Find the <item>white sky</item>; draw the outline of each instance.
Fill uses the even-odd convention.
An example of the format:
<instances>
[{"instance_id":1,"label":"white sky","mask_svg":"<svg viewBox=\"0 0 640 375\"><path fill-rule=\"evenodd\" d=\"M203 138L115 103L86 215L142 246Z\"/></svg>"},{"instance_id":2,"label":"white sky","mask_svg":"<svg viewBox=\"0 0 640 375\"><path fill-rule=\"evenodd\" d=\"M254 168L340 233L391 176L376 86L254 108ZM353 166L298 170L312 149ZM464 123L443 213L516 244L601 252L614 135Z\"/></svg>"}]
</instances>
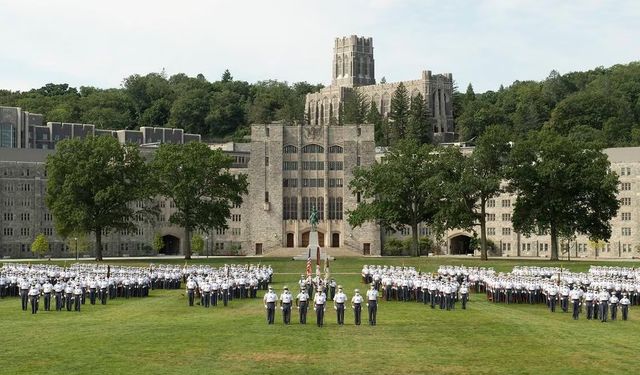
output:
<instances>
[{"instance_id":1,"label":"white sky","mask_svg":"<svg viewBox=\"0 0 640 375\"><path fill-rule=\"evenodd\" d=\"M389 82L419 78L421 70L431 70L435 73L451 73L462 92L470 81L477 92L497 89L500 84L509 85L515 80L543 80L553 68L561 73L640 60L640 0L603 1L589 0L439 0L326 0L320 1L292 0L202 0L156 1L138 0L0 0L0 37L3 53L0 57L0 89L24 90L40 87L49 82L68 83L73 86L119 87L123 78L135 73L142 74L164 70L170 75L183 72L191 76L202 73L210 80L217 80L228 67L235 79L253 82L270 79L292 82L303 81L328 84L330 80L333 41L335 37L355 34L374 38L377 81L384 75Z\"/></svg>"}]
</instances>

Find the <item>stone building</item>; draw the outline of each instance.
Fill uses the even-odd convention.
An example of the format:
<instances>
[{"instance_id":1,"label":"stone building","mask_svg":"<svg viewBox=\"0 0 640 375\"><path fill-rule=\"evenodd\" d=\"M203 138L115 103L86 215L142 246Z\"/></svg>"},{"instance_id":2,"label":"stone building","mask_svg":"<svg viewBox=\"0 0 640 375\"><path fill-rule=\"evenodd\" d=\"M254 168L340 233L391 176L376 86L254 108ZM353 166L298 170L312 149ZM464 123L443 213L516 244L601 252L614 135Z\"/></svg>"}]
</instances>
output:
<instances>
[{"instance_id":1,"label":"stone building","mask_svg":"<svg viewBox=\"0 0 640 375\"><path fill-rule=\"evenodd\" d=\"M340 109L347 97L355 90L364 95L370 103L374 103L383 116L388 117L390 112L391 100L395 91L400 83L404 85L411 98L415 97L419 92L425 99L427 108L434 126L434 139L439 142L448 142L453 140L455 131L453 120L453 81L451 73L441 74L434 74L430 71L423 71L419 79L408 81L376 84L372 38L360 37L353 35L349 37L336 38L334 43L332 84L316 93L307 94L305 107L307 120L311 125L321 125L337 123L340 115Z\"/></svg>"},{"instance_id":2,"label":"stone building","mask_svg":"<svg viewBox=\"0 0 640 375\"><path fill-rule=\"evenodd\" d=\"M621 206L617 216L611 219L612 235L608 242L592 242L583 234L570 239L560 239L559 248L561 258L640 258L640 199L640 147L619 147L604 150L611 164L611 170L618 174L620 182L618 196ZM551 251L550 235L534 235L526 236L515 231L511 221L516 196L510 193L503 193L487 201L487 238L494 247L489 255L508 257L532 257L549 258ZM475 253L470 246L474 236L479 242L480 230L479 226L473 232L456 229L447 231L437 244L438 250L441 254L459 255ZM402 231L382 234L386 238L393 237L403 239L410 238L409 227ZM427 226L421 225L419 229L421 237L427 236L435 240ZM469 148L462 152L471 152Z\"/></svg>"}]
</instances>

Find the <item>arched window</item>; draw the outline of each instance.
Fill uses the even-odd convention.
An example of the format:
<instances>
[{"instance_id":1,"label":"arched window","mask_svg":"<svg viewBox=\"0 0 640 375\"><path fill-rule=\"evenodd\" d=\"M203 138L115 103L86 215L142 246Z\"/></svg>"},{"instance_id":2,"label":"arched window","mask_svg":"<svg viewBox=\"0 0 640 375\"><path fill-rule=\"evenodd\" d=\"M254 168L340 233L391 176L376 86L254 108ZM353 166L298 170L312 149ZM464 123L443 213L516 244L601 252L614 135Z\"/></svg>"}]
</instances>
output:
<instances>
[{"instance_id":1,"label":"arched window","mask_svg":"<svg viewBox=\"0 0 640 375\"><path fill-rule=\"evenodd\" d=\"M303 153L322 153L324 152L324 148L321 146L317 144L308 144L310 145L305 145L302 149Z\"/></svg>"},{"instance_id":2,"label":"arched window","mask_svg":"<svg viewBox=\"0 0 640 375\"><path fill-rule=\"evenodd\" d=\"M335 145L329 147L329 153L343 153L343 148L341 146Z\"/></svg>"},{"instance_id":3,"label":"arched window","mask_svg":"<svg viewBox=\"0 0 640 375\"><path fill-rule=\"evenodd\" d=\"M293 154L298 152L298 150L296 146L290 145L285 145L283 149L283 153L288 154Z\"/></svg>"}]
</instances>

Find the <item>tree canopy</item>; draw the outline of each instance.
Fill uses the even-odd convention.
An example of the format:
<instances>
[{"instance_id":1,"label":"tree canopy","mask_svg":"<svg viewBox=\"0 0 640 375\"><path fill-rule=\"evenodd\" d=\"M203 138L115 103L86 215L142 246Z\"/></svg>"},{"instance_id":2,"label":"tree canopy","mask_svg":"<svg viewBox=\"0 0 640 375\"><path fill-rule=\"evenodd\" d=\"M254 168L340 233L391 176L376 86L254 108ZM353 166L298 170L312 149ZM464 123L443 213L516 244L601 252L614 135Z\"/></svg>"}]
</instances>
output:
<instances>
[{"instance_id":1,"label":"tree canopy","mask_svg":"<svg viewBox=\"0 0 640 375\"><path fill-rule=\"evenodd\" d=\"M435 224L442 209L441 200L441 177L438 171L437 160L438 154L433 146L426 144L420 145L414 140L401 140L385 155L381 163L375 164L367 168L354 168L354 179L349 183L349 188L353 194L360 194L361 200L355 210L348 212L348 222L353 227L357 227L368 221L378 222L385 229L399 230L407 225L412 231L412 251L414 255L418 255L418 223Z\"/></svg>"},{"instance_id":2,"label":"tree canopy","mask_svg":"<svg viewBox=\"0 0 640 375\"><path fill-rule=\"evenodd\" d=\"M151 204L153 193L149 186L149 171L136 146L128 145L121 145L114 137L103 136L87 138L83 140L75 138L59 142L56 147L56 153L49 155L46 162L47 179L46 205L53 214L56 230L61 236L67 237L74 233L94 233L96 241L95 260L102 260L102 234L114 230L131 229L135 227L132 221L134 215L152 215L156 213L156 207ZM145 208L136 207L133 202L142 202Z\"/></svg>"},{"instance_id":3,"label":"tree canopy","mask_svg":"<svg viewBox=\"0 0 640 375\"><path fill-rule=\"evenodd\" d=\"M510 191L517 194L512 219L514 230L523 234L546 233L551 235L551 260L558 260L558 236L571 236L576 233L587 234L591 240L608 240L611 235L610 219L616 215L620 204L616 197L618 181L617 175L609 169L610 163L603 152L588 145L565 137L552 130L530 133L526 139L516 143L512 151L507 176Z\"/></svg>"},{"instance_id":4,"label":"tree canopy","mask_svg":"<svg viewBox=\"0 0 640 375\"><path fill-rule=\"evenodd\" d=\"M183 227L185 231L184 248L185 259L191 259L191 235L194 230L208 232L214 229L226 229L231 207L242 203L242 196L247 194L247 175L233 175L229 172L233 159L218 149L212 150L206 144L196 142L187 144L163 144L156 152L150 164L155 176L157 191L160 195L172 199L177 210L170 216L169 221L173 224Z\"/></svg>"}]
</instances>

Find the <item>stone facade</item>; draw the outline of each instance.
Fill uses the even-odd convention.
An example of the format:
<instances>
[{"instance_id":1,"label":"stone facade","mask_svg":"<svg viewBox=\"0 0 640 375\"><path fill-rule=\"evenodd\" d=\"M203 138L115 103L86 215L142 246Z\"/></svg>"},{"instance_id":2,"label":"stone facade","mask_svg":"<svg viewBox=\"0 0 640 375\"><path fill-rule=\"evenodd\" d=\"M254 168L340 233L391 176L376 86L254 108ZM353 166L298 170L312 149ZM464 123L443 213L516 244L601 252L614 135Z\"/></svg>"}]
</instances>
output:
<instances>
[{"instance_id":1,"label":"stone facade","mask_svg":"<svg viewBox=\"0 0 640 375\"><path fill-rule=\"evenodd\" d=\"M281 124L252 125L251 143L249 147L250 157L247 170L235 168L233 173L249 173L249 193L238 213L242 219L239 223L230 222L230 227L237 227L236 241L241 242L244 254L266 254L271 250L286 247L307 247L309 239L310 227L308 218L313 206L317 209L320 218L318 229L320 246L346 248L362 254L380 254L380 235L376 225L370 224L355 229L350 227L346 221L346 211L355 209L358 197L349 192L348 185L353 177L352 170L357 165L367 166L375 163L375 149L372 125L318 126L289 126ZM224 243L233 242L234 234L228 231L222 235L216 233L214 241Z\"/></svg>"},{"instance_id":2,"label":"stone facade","mask_svg":"<svg viewBox=\"0 0 640 375\"><path fill-rule=\"evenodd\" d=\"M611 170L618 174L620 182L618 196L621 206L617 216L611 219L612 235L608 242L594 243L584 235L578 235L569 241L563 240L560 244L560 258L628 258L640 257L640 199L640 147L606 148L605 151L611 164ZM487 237L495 246L495 251L490 255L509 257L532 257L549 258L551 251L550 235L536 235L526 236L514 231L511 220L516 198L513 194L503 193L487 201ZM438 246L441 254L464 254L473 253L469 248L469 243L474 233L456 229L447 231ZM404 232L384 233L385 237L410 238L408 227ZM429 227L420 226L420 236L432 236ZM479 240L480 227L474 228Z\"/></svg>"},{"instance_id":3,"label":"stone facade","mask_svg":"<svg viewBox=\"0 0 640 375\"><path fill-rule=\"evenodd\" d=\"M428 110L434 125L434 139L440 142L449 142L454 139L455 131L453 120L453 81L451 73L433 75L431 71L423 71L420 79L393 83L375 84L375 70L373 54L373 39L354 36L336 38L334 46L333 71L332 84L316 93L307 94L305 106L307 122L312 125L321 125L338 123L340 113L340 109L347 96L356 90L365 96L369 102L375 103L382 116L388 117L390 113L391 100L400 82L405 86L411 98L415 97L419 93L425 98Z\"/></svg>"}]
</instances>

